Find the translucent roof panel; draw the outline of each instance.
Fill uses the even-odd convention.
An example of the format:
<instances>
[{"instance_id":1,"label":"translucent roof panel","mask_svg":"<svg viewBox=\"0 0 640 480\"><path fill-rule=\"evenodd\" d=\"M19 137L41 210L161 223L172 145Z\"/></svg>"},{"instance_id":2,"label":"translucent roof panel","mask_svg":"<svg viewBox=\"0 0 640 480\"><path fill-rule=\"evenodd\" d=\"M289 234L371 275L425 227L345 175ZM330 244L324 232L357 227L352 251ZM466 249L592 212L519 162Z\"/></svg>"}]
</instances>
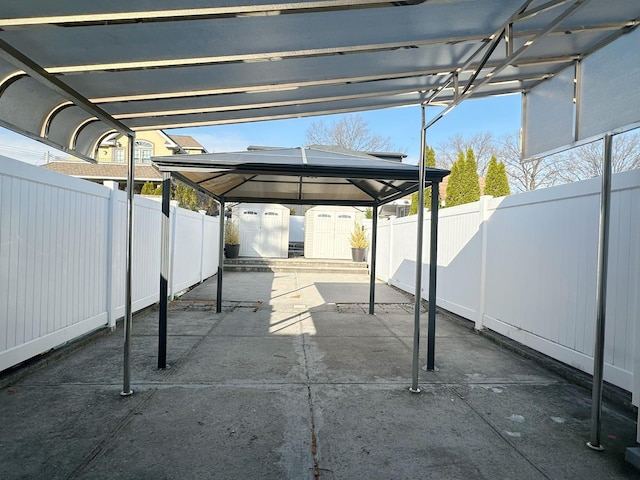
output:
<instances>
[{"instance_id":1,"label":"translucent roof panel","mask_svg":"<svg viewBox=\"0 0 640 480\"><path fill-rule=\"evenodd\" d=\"M113 131L130 134L137 130L189 127L290 118L425 104L452 106L471 96L487 96L526 92L638 26L640 4L637 0L583 1L549 0L425 0L391 1L335 0L285 2L213 0L112 1L108 2L24 0L5 4L0 19L0 124L9 128L85 158L93 158L100 140Z\"/></svg>"}]
</instances>

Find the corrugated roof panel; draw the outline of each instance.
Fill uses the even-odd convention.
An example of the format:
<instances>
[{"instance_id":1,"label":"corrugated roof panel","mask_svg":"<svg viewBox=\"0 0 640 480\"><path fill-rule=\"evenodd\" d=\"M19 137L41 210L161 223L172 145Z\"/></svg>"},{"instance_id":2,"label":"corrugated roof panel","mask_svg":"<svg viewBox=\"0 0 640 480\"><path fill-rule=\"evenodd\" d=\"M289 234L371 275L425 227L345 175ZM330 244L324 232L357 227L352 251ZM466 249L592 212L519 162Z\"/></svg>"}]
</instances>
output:
<instances>
[{"instance_id":1,"label":"corrugated roof panel","mask_svg":"<svg viewBox=\"0 0 640 480\"><path fill-rule=\"evenodd\" d=\"M303 13L294 15L256 16L199 20L180 21L82 26L59 28L32 28L3 31L0 37L46 68L67 69L71 67L84 67L79 70L153 67L190 62L205 63L225 61L280 58L293 55L302 56L335 52L371 50L378 48L409 46L470 36L481 36L498 28L522 2L514 0L485 0L481 2L464 2L464 14L452 3L426 3L415 6L348 11Z\"/></svg>"},{"instance_id":2,"label":"corrugated roof panel","mask_svg":"<svg viewBox=\"0 0 640 480\"><path fill-rule=\"evenodd\" d=\"M241 5L230 1L176 0L103 2L26 0L5 5L0 25L0 124L65 149L76 146L78 154L90 156L99 137L110 130L146 129L223 124L358 111L421 104L426 100L447 105L459 102L469 78L475 78L472 96L498 95L529 90L638 23L640 4L634 0L613 0L605 2L494 0L475 2L464 0L430 0L413 5L391 2L308 1L274 4L262 0ZM505 64L509 51L500 31L513 21L511 44L518 57ZM67 100L72 100L86 113L54 108ZM15 77L23 68L39 81ZM453 72L458 72L461 90L453 91ZM119 117L120 123L104 116L96 107ZM97 115L105 125L87 119ZM546 35L530 45L543 31ZM489 56L487 48L497 47Z\"/></svg>"}]
</instances>

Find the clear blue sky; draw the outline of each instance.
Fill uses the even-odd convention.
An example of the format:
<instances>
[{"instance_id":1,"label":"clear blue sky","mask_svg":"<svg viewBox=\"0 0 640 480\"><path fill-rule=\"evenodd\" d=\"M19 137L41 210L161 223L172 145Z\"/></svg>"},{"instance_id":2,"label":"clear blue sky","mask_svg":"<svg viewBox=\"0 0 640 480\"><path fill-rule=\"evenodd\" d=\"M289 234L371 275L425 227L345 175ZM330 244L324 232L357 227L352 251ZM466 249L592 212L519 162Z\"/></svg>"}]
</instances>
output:
<instances>
[{"instance_id":1,"label":"clear blue sky","mask_svg":"<svg viewBox=\"0 0 640 480\"><path fill-rule=\"evenodd\" d=\"M310 124L317 120L332 122L338 116L324 116L265 122L187 129L167 130L171 133L191 135L202 143L210 152L243 151L249 145L260 145L284 147L299 147L305 145L306 132ZM427 144L438 145L454 134L469 136L475 133L489 131L497 136L518 131L521 123L521 95L512 95L486 99L472 99L465 101L427 130ZM391 143L399 150L408 154L407 162L417 163L419 155L421 118L419 107L406 107L357 113L369 123L372 133L391 138ZM429 108L426 112L427 122L442 109Z\"/></svg>"},{"instance_id":2,"label":"clear blue sky","mask_svg":"<svg viewBox=\"0 0 640 480\"><path fill-rule=\"evenodd\" d=\"M324 116L295 119L220 126L167 130L168 133L191 135L211 152L242 151L249 145L260 145L290 147L304 146L307 129L312 122L319 120L332 122L337 116ZM468 99L427 130L427 143L436 146L455 134L469 136L479 132L490 132L497 136L518 131L521 123L521 105L520 94L486 99ZM419 156L420 130L420 107L406 107L357 113L369 123L372 133L391 138L392 145L408 155L407 162L416 164ZM9 156L33 163L43 163L44 152L49 151L54 155L66 157L64 153L58 152L43 144L31 140L0 128L0 155ZM434 117L438 110L430 107L426 114L427 121Z\"/></svg>"}]
</instances>

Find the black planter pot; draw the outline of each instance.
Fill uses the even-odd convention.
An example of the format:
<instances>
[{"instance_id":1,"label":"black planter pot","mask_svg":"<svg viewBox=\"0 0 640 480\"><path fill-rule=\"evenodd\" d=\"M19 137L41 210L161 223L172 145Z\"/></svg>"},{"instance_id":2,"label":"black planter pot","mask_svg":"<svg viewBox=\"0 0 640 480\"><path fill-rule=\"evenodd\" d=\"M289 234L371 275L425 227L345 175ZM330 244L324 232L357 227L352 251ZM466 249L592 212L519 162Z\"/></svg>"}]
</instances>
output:
<instances>
[{"instance_id":1,"label":"black planter pot","mask_svg":"<svg viewBox=\"0 0 640 480\"><path fill-rule=\"evenodd\" d=\"M237 258L239 255L240 245L237 245L225 244L224 251L226 258L233 259L233 258Z\"/></svg>"},{"instance_id":2,"label":"black planter pot","mask_svg":"<svg viewBox=\"0 0 640 480\"><path fill-rule=\"evenodd\" d=\"M352 260L355 262L363 262L365 259L366 253L366 249L364 248L353 248L351 249L352 253Z\"/></svg>"}]
</instances>

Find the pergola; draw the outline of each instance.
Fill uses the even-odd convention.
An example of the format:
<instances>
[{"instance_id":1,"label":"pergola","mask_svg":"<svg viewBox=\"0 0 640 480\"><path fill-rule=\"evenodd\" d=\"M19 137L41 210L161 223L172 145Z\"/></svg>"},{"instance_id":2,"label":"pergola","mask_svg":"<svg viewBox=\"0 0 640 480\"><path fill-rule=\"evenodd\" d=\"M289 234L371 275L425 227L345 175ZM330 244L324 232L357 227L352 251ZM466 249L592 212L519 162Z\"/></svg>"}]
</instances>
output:
<instances>
[{"instance_id":1,"label":"pergola","mask_svg":"<svg viewBox=\"0 0 640 480\"><path fill-rule=\"evenodd\" d=\"M586 0L405 0L303 0L298 2L169 0L144 1L114 0L107 2L26 0L5 3L0 21L0 125L92 162L101 140L117 131L129 137L128 230L132 229L133 144L137 130L215 125L358 111L410 105L422 105L421 146L424 150L427 128L466 98L523 93L523 141L525 157L540 155L596 139L605 139L598 280L597 329L594 368L592 447L599 449L602 380L611 135L639 125L640 98L634 90L640 80L637 24L640 18L640 4L635 0L590 1ZM125 327L131 327L131 235L128 237ZM425 182L424 153L422 149L417 188L421 196ZM430 120L425 119L425 106L440 107ZM131 391L126 367L123 394ZM125 341L125 358L131 343L128 335Z\"/></svg>"}]
</instances>

